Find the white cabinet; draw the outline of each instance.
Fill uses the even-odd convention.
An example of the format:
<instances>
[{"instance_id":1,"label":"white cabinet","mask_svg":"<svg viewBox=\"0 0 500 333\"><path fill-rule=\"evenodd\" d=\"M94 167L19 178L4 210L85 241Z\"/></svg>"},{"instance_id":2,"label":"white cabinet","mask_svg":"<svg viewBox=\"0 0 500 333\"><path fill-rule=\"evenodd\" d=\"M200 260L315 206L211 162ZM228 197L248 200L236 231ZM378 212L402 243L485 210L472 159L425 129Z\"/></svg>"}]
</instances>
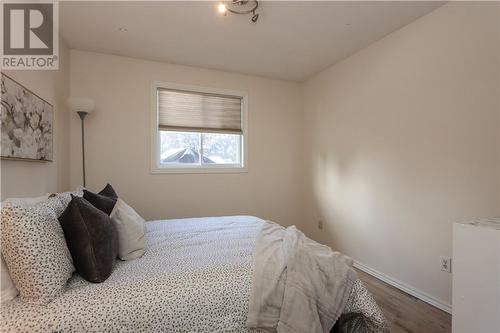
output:
<instances>
[{"instance_id":1,"label":"white cabinet","mask_svg":"<svg viewBox=\"0 0 500 333\"><path fill-rule=\"evenodd\" d=\"M457 333L500 333L500 218L491 218L489 219L479 219L462 223L455 223L453 233L453 288L452 311L452 332Z\"/></svg>"}]
</instances>

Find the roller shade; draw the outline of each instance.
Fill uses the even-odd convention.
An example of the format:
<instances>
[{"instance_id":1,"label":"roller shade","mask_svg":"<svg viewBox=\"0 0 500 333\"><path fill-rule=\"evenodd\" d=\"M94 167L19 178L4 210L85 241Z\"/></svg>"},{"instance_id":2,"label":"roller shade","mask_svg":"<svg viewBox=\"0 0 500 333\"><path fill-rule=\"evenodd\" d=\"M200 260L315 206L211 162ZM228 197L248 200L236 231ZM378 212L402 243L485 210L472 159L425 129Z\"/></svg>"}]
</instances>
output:
<instances>
[{"instance_id":1,"label":"roller shade","mask_svg":"<svg viewBox=\"0 0 500 333\"><path fill-rule=\"evenodd\" d=\"M242 134L242 97L202 93L196 92L159 88L157 93L158 113L158 124L159 130L174 131L187 131L206 132L225 133Z\"/></svg>"}]
</instances>

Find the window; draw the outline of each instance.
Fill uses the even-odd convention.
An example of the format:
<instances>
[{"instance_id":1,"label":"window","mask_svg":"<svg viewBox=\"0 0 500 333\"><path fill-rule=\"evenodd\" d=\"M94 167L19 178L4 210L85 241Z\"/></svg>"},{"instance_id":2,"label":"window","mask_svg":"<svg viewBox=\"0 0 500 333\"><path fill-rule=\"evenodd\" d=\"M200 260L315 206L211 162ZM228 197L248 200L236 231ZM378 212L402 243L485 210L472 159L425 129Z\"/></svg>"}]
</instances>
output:
<instances>
[{"instance_id":1,"label":"window","mask_svg":"<svg viewBox=\"0 0 500 333\"><path fill-rule=\"evenodd\" d=\"M246 95L242 93L209 88L192 87L161 83L154 83L152 95L153 109L153 127L152 172L237 172L246 171L245 164L245 113Z\"/></svg>"}]
</instances>

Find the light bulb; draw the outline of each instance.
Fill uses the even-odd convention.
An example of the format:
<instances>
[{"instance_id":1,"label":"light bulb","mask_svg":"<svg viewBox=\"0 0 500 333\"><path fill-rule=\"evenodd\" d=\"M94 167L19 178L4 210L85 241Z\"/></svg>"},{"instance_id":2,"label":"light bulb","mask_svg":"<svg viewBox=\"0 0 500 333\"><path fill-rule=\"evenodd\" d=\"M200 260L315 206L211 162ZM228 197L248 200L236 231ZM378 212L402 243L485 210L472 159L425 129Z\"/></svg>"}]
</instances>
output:
<instances>
[{"instance_id":1,"label":"light bulb","mask_svg":"<svg viewBox=\"0 0 500 333\"><path fill-rule=\"evenodd\" d=\"M227 9L224 3L220 3L218 6L218 10L220 14L226 14L227 10Z\"/></svg>"}]
</instances>

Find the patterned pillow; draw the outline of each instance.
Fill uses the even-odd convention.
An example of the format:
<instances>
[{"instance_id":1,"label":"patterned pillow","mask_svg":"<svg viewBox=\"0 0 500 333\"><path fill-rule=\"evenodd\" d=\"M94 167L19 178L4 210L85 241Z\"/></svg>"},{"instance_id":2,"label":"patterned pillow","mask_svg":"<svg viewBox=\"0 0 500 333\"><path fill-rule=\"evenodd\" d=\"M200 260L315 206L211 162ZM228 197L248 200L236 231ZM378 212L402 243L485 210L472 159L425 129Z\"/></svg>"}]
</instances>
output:
<instances>
[{"instance_id":1,"label":"patterned pillow","mask_svg":"<svg viewBox=\"0 0 500 333\"><path fill-rule=\"evenodd\" d=\"M1 211L1 251L10 273L11 277L20 293L20 297L26 302L38 304L46 304L61 294L67 281L75 270L72 261L70 253L66 244L63 232L57 218L55 210L62 206L60 200L56 198L49 199L33 206L18 206L6 205Z\"/></svg>"},{"instance_id":2,"label":"patterned pillow","mask_svg":"<svg viewBox=\"0 0 500 333\"><path fill-rule=\"evenodd\" d=\"M30 197L12 198L8 198L3 201L2 202L2 208L5 204L9 203L12 205L16 206L27 205L34 205L43 201L47 200L49 196L49 194L48 193L41 196L35 197Z\"/></svg>"},{"instance_id":3,"label":"patterned pillow","mask_svg":"<svg viewBox=\"0 0 500 333\"><path fill-rule=\"evenodd\" d=\"M62 206L56 208L56 213L59 217L62 213L67 207L73 196L83 197L83 192L84 188L80 185L75 191L71 191L65 192L56 193L52 196L54 196L59 199L60 203L61 202Z\"/></svg>"}]
</instances>

